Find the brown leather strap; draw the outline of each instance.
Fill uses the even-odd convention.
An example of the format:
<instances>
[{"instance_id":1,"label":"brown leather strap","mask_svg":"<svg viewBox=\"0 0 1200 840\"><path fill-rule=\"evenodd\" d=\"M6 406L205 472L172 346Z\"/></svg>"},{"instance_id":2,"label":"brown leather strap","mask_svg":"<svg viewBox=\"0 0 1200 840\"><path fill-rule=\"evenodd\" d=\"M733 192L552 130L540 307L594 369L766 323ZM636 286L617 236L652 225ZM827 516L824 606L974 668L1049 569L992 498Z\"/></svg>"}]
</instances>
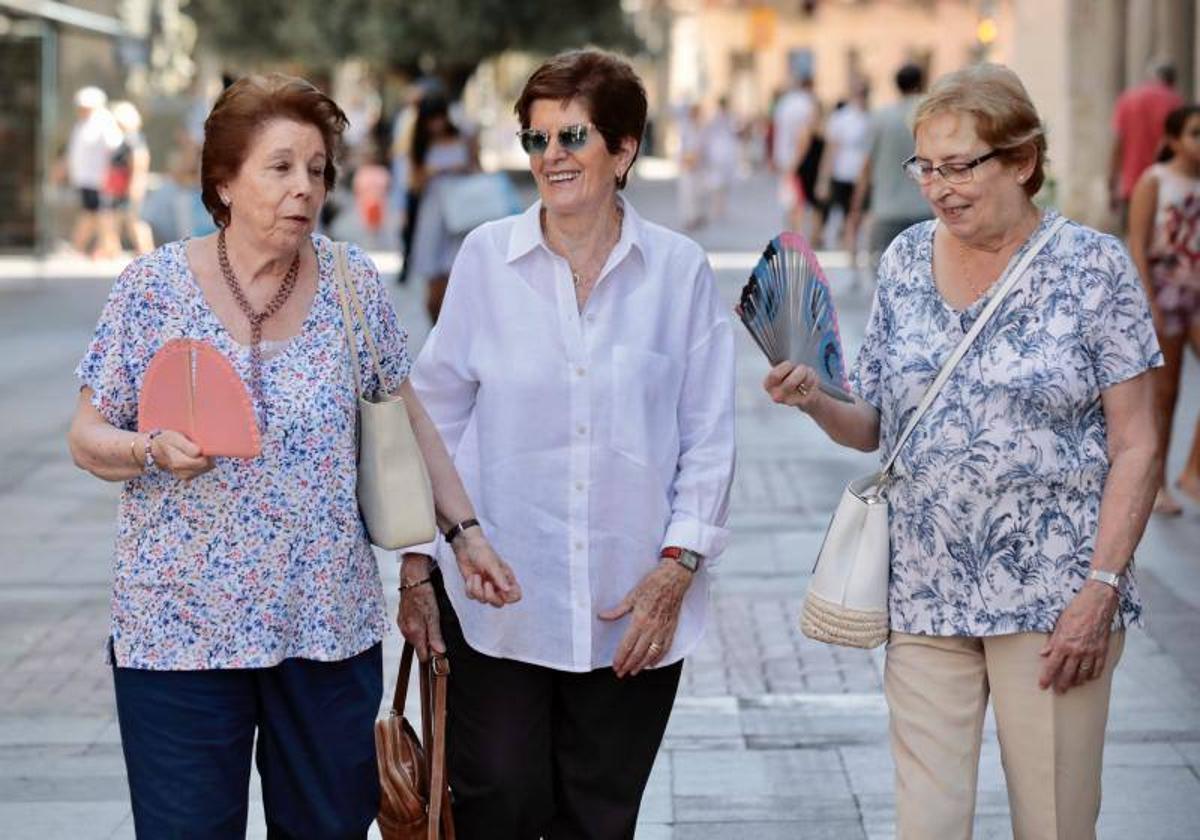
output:
<instances>
[{"instance_id":1,"label":"brown leather strap","mask_svg":"<svg viewBox=\"0 0 1200 840\"><path fill-rule=\"evenodd\" d=\"M396 716L402 716L404 712L412 663L414 656L414 647L406 641L404 645L398 672L391 709Z\"/></svg>"},{"instance_id":2,"label":"brown leather strap","mask_svg":"<svg viewBox=\"0 0 1200 840\"><path fill-rule=\"evenodd\" d=\"M445 771L445 745L447 684L450 671L449 659L434 653L422 674L426 681L432 680L432 715L425 716L426 721L432 716L432 737L426 740L426 755L431 764L430 773L430 802L428 840L438 840L439 828L442 829L443 840L454 840L454 830L450 809L448 784Z\"/></svg>"}]
</instances>

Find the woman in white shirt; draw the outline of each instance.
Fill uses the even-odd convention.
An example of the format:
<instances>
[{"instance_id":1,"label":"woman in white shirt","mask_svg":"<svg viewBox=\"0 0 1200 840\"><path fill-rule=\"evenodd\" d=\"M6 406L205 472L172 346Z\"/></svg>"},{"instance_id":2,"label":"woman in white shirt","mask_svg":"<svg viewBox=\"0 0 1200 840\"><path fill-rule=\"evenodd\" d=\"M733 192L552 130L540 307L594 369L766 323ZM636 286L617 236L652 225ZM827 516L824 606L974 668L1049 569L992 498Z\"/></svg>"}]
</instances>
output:
<instances>
[{"instance_id":1,"label":"woman in white shirt","mask_svg":"<svg viewBox=\"0 0 1200 840\"><path fill-rule=\"evenodd\" d=\"M453 563L432 572L433 585L407 588L401 603L400 627L421 655L447 649L453 670L448 707L448 765L460 838L632 837L640 801L669 716L684 659L703 633L711 565L728 540L725 524L734 459L734 348L730 323L702 248L681 235L643 220L619 193L638 152L647 109L643 85L627 63L604 52L585 49L554 57L532 74L516 106L540 199L523 214L483 225L468 235L455 262L441 315L411 378L451 452L485 528L522 583L523 600L502 610L473 608ZM443 543L405 556L401 578L411 584L431 576L428 553L450 559Z\"/></svg>"}]
</instances>

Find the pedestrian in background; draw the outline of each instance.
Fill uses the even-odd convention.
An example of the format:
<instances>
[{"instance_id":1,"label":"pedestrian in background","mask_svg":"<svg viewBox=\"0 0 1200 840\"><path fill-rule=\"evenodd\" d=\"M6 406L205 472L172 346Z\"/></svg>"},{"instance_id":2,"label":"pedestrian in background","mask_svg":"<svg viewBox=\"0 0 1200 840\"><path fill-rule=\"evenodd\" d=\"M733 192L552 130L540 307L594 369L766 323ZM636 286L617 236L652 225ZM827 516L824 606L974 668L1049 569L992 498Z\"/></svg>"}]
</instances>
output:
<instances>
[{"instance_id":1,"label":"pedestrian in background","mask_svg":"<svg viewBox=\"0 0 1200 840\"><path fill-rule=\"evenodd\" d=\"M1185 104L1183 97L1175 88L1176 70L1171 63L1161 62L1151 66L1149 80L1122 93L1115 104L1112 123L1114 135L1109 171L1110 205L1119 216L1122 230L1126 228L1130 197L1143 172L1155 161L1161 149L1165 119L1169 113Z\"/></svg>"},{"instance_id":2,"label":"pedestrian in background","mask_svg":"<svg viewBox=\"0 0 1200 840\"><path fill-rule=\"evenodd\" d=\"M1159 486L1153 511L1171 516L1182 512L1182 507L1170 490L1166 475L1166 463L1186 347L1190 343L1194 352L1200 357L1200 106L1192 105L1173 110L1165 120L1165 149L1159 161L1144 172L1132 195L1129 217L1129 246L1150 300L1157 335L1166 364L1154 373L1160 443ZM1200 424L1199 420L1187 463L1176 484L1188 496L1200 503Z\"/></svg>"},{"instance_id":3,"label":"pedestrian in background","mask_svg":"<svg viewBox=\"0 0 1200 840\"><path fill-rule=\"evenodd\" d=\"M387 220L387 209L390 190L391 172L384 164L382 155L373 141L368 141L366 147L360 150L360 161L353 174L352 187L359 222L367 238L367 242L371 248L383 248L382 236Z\"/></svg>"},{"instance_id":4,"label":"pedestrian in background","mask_svg":"<svg viewBox=\"0 0 1200 840\"><path fill-rule=\"evenodd\" d=\"M142 117L132 102L122 101L113 104L112 115L121 133L120 143L111 154L102 192L101 233L101 251L105 257L117 257L122 249L121 235L125 234L133 246L136 254L145 255L153 250L153 238L150 226L142 219L142 209L146 194L151 165L150 153L142 134Z\"/></svg>"},{"instance_id":5,"label":"pedestrian in background","mask_svg":"<svg viewBox=\"0 0 1200 840\"><path fill-rule=\"evenodd\" d=\"M880 257L889 244L901 233L913 225L930 218L930 207L917 184L907 177L896 161L906 161L913 153L912 119L925 84L924 71L916 64L905 64L896 72L895 81L900 97L897 102L879 109L872 114L868 152L852 198L850 229L855 237L865 215L868 192L870 196L871 223L867 236L867 248L870 259L872 277L876 274Z\"/></svg>"},{"instance_id":6,"label":"pedestrian in background","mask_svg":"<svg viewBox=\"0 0 1200 840\"><path fill-rule=\"evenodd\" d=\"M455 263L442 313L414 368L413 383L443 436L485 525L525 586L522 601L501 611L475 608L456 575L435 572L436 602L427 588L407 590L401 600L401 628L423 659L430 649L448 652L453 669L448 698L447 757L458 836L464 840L553 837L633 838L642 796L673 705L685 655L701 640L712 565L729 539L725 524L734 458L734 346L731 325L703 250L684 236L643 220L621 193L637 155L647 108L643 84L625 60L587 49L555 56L533 72L515 105L539 198L525 213L480 226L468 236ZM402 580L419 580L432 573L428 555L405 554Z\"/></svg>"},{"instance_id":7,"label":"pedestrian in background","mask_svg":"<svg viewBox=\"0 0 1200 840\"><path fill-rule=\"evenodd\" d=\"M77 252L99 256L104 244L101 229L102 190L109 167L110 157L121 143L122 134L107 106L107 95L98 87L88 86L76 91L75 99L77 117L69 138L66 155L67 182L78 195L79 207L71 238L72 245Z\"/></svg>"},{"instance_id":8,"label":"pedestrian in background","mask_svg":"<svg viewBox=\"0 0 1200 840\"><path fill-rule=\"evenodd\" d=\"M738 175L741 147L737 122L730 112L727 97L722 96L718 101L716 110L704 125L702 132L702 141L708 216L711 222L723 221L725 217L731 188Z\"/></svg>"},{"instance_id":9,"label":"pedestrian in background","mask_svg":"<svg viewBox=\"0 0 1200 840\"><path fill-rule=\"evenodd\" d=\"M378 383L365 337L346 347L332 241L313 234L321 203L334 185L344 114L332 100L304 79L274 75L239 79L220 96L206 122L202 175L204 202L220 230L216 235L171 243L134 262L118 277L77 374L82 386L68 440L76 464L104 480L124 482L118 523L109 652L136 834L141 837L245 837L251 756L257 760L270 836L362 839L378 812L380 795L373 728L382 696L381 640L388 626L376 560L359 516L355 491L357 394L348 353L358 353L366 392L388 391L404 398L431 480L441 526L472 520L474 512L434 427L408 382L406 335L367 255L350 246L346 282L355 284L388 381ZM262 439L262 453L253 459L211 458L178 430L137 430L139 394L152 356L170 339L201 339L226 357L249 388ZM486 596L496 606L519 597L519 588L478 528L471 528L453 544L464 576L481 575L502 594ZM465 597L486 597L471 587Z\"/></svg>"},{"instance_id":10,"label":"pedestrian in background","mask_svg":"<svg viewBox=\"0 0 1200 840\"><path fill-rule=\"evenodd\" d=\"M857 235L849 223L854 191L864 169L870 138L870 117L867 110L869 90L865 82L861 81L855 84L851 97L843 106L832 113L827 122L825 134L827 144L818 181L818 194L829 209L841 211L838 220L841 245L850 253L851 267L857 272ZM869 196L864 198L863 213L869 205Z\"/></svg>"},{"instance_id":11,"label":"pedestrian in background","mask_svg":"<svg viewBox=\"0 0 1200 840\"><path fill-rule=\"evenodd\" d=\"M1047 233L1050 237L961 360L901 451L886 486L891 546L890 625L884 678L895 767L898 840L971 837L985 707L992 702L1011 807L1013 836L1021 838L1093 838L1100 807L1101 770L1111 684L1128 627L1142 625L1141 604L1130 565L1155 497L1157 454L1151 369L1162 364L1145 295L1135 267L1118 239L1069 222L1031 202L1043 182L1047 142L1040 118L1016 74L997 65L979 65L943 77L913 113L916 154L903 165L935 209L937 219L902 231L883 255L875 299L854 378L857 399L850 405L824 395L811 368L784 363L771 371L765 385L775 401L805 410L838 444L889 454L922 396L993 294L998 279Z\"/></svg>"},{"instance_id":12,"label":"pedestrian in background","mask_svg":"<svg viewBox=\"0 0 1200 840\"><path fill-rule=\"evenodd\" d=\"M687 103L680 108L678 124L679 146L678 153L677 202L680 225L684 231L695 231L706 223L704 187L706 176L706 167L701 106L695 103Z\"/></svg>"},{"instance_id":13,"label":"pedestrian in background","mask_svg":"<svg viewBox=\"0 0 1200 840\"><path fill-rule=\"evenodd\" d=\"M786 224L791 231L803 232L808 201L801 180L800 169L807 156L819 119L819 107L813 91L813 81L810 74L800 78L792 77L791 85L779 98L773 111L771 136L772 162L778 177L778 196L786 217Z\"/></svg>"},{"instance_id":14,"label":"pedestrian in background","mask_svg":"<svg viewBox=\"0 0 1200 840\"><path fill-rule=\"evenodd\" d=\"M443 201L448 183L456 176L478 170L477 150L450 117L449 103L437 96L423 99L414 127L410 151L409 186L417 195L411 247L405 252L404 278L426 283L426 306L431 322L436 322L451 268L465 233L450 230L446 222Z\"/></svg>"}]
</instances>

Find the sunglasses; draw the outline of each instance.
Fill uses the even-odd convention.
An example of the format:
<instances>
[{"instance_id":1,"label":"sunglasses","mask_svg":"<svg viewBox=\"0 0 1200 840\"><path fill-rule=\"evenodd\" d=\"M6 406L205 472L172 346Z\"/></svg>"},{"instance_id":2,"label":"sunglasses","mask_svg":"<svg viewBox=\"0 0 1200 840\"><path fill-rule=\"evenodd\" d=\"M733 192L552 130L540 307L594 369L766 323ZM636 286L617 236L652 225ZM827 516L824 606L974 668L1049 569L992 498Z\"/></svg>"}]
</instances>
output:
<instances>
[{"instance_id":1,"label":"sunglasses","mask_svg":"<svg viewBox=\"0 0 1200 840\"><path fill-rule=\"evenodd\" d=\"M585 147L588 142L590 134L590 126L586 124L578 124L562 127L555 133L560 147L568 152L574 153ZM523 129L517 133L522 148L530 156L536 156L544 154L549 147L550 137L550 132L537 129Z\"/></svg>"}]
</instances>

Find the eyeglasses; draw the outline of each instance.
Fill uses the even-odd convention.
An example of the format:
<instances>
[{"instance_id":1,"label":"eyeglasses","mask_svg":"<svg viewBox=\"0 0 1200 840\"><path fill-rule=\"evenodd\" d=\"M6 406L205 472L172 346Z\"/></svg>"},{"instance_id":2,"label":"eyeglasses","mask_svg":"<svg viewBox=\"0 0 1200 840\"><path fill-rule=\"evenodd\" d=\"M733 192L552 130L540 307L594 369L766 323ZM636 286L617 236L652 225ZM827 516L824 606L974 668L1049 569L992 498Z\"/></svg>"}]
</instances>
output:
<instances>
[{"instance_id":1,"label":"eyeglasses","mask_svg":"<svg viewBox=\"0 0 1200 840\"><path fill-rule=\"evenodd\" d=\"M569 152L577 152L587 145L590 134L590 124L577 124L562 127L555 133L560 147ZM544 154L549 146L550 138L550 133L546 131L537 129L524 129L516 133L523 149L530 157Z\"/></svg>"},{"instance_id":2,"label":"eyeglasses","mask_svg":"<svg viewBox=\"0 0 1200 840\"><path fill-rule=\"evenodd\" d=\"M1000 154L1000 149L993 150L970 161L945 163L935 167L925 161L918 159L915 155L903 162L902 168L906 175L918 183L924 185L932 181L934 173L939 174L947 183L967 183L973 179L973 172L975 168Z\"/></svg>"}]
</instances>

